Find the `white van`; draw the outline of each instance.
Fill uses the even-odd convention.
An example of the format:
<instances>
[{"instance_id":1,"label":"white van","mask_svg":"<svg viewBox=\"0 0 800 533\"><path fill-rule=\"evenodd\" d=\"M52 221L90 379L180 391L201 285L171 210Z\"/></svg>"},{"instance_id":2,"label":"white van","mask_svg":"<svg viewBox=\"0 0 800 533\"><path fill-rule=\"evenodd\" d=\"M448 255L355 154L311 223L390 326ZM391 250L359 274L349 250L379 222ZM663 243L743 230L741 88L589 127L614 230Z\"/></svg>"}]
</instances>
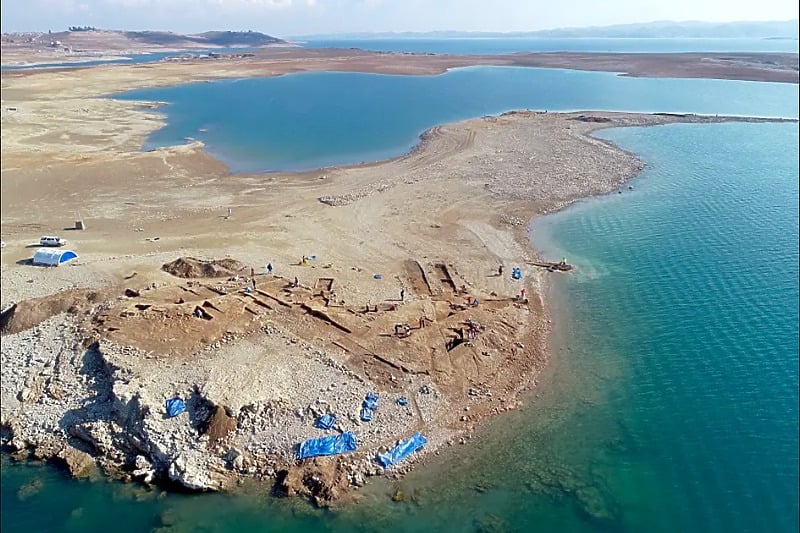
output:
<instances>
[{"instance_id":1,"label":"white van","mask_svg":"<svg viewBox=\"0 0 800 533\"><path fill-rule=\"evenodd\" d=\"M67 241L66 240L56 236L42 236L40 239L40 245L43 246L58 247L66 245Z\"/></svg>"}]
</instances>

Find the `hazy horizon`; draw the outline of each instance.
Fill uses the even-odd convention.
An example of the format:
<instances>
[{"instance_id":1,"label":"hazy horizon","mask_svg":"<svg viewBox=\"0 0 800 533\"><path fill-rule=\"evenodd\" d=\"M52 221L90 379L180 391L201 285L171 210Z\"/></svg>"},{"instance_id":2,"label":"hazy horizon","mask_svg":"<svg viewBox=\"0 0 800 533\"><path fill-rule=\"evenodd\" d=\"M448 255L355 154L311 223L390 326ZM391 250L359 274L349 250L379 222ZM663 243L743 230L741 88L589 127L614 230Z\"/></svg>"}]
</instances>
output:
<instances>
[{"instance_id":1,"label":"hazy horizon","mask_svg":"<svg viewBox=\"0 0 800 533\"><path fill-rule=\"evenodd\" d=\"M592 0L565 0L557 5L531 0L444 0L433 2L418 0L32 0L23 3L18 0L0 0L0 29L4 32L31 32L64 31L70 26L90 26L104 29L166 31L181 33L199 33L212 30L252 30L280 37L292 37L341 34L459 32L511 33L600 27L661 22L685 24L694 23L792 22L798 20L798 3L785 0L763 0L756 4L746 3L732 4L719 0L676 0L670 3L629 0L610 0L599 5Z\"/></svg>"}]
</instances>

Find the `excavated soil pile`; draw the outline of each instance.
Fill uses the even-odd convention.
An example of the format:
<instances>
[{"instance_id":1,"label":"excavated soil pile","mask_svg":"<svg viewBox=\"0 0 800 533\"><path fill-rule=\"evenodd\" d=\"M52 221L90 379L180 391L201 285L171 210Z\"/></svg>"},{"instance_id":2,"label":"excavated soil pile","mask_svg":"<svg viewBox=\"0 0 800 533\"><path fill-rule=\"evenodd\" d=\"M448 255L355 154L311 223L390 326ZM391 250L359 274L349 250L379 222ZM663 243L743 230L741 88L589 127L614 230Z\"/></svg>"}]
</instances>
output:
<instances>
[{"instance_id":1,"label":"excavated soil pile","mask_svg":"<svg viewBox=\"0 0 800 533\"><path fill-rule=\"evenodd\" d=\"M223 406L216 406L216 407L208 422L208 426L205 430L205 434L209 436L209 443L213 445L223 440L232 432L236 430L237 424L237 419L230 415Z\"/></svg>"},{"instance_id":2,"label":"excavated soil pile","mask_svg":"<svg viewBox=\"0 0 800 533\"><path fill-rule=\"evenodd\" d=\"M105 295L100 291L84 289L72 289L59 292L49 296L24 301L13 305L3 312L0 318L0 334L14 334L34 327L53 316L64 312L76 314L88 307L98 303L104 299Z\"/></svg>"},{"instance_id":3,"label":"excavated soil pile","mask_svg":"<svg viewBox=\"0 0 800 533\"><path fill-rule=\"evenodd\" d=\"M162 266L162 270L180 278L218 278L227 277L243 273L247 267L242 263L234 259L204 260L188 257L180 257L174 261L167 263Z\"/></svg>"}]
</instances>

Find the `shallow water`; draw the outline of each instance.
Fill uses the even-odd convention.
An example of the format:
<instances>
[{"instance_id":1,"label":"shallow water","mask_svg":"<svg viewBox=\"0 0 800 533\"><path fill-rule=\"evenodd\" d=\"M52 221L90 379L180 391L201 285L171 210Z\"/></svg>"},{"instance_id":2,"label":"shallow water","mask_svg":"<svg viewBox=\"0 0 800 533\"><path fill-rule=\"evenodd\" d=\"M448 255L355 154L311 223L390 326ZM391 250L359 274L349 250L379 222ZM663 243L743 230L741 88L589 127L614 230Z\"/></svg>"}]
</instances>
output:
<instances>
[{"instance_id":1,"label":"shallow water","mask_svg":"<svg viewBox=\"0 0 800 533\"><path fill-rule=\"evenodd\" d=\"M203 141L208 151L237 172L299 170L380 160L403 154L418 142L419 133L435 125L517 109L531 109L557 111L602 110L693 113L797 118L798 114L798 85L789 84L690 79L659 79L622 77L612 73L513 67L471 67L455 69L437 76L404 76L338 72L303 73L270 78L256 78L187 84L174 87L129 91L116 98L170 103L160 110L167 115L167 125L150 135L144 149L184 144L189 137Z\"/></svg>"}]
</instances>

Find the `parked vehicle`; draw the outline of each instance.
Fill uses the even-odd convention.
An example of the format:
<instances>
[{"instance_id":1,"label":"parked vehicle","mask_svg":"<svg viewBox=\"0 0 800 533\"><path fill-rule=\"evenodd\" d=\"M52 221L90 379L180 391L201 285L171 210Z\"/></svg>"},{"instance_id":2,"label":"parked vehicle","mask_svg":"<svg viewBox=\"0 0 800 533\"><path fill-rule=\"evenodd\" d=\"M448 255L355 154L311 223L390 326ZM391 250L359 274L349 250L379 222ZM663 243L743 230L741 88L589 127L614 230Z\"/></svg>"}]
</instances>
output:
<instances>
[{"instance_id":1,"label":"parked vehicle","mask_svg":"<svg viewBox=\"0 0 800 533\"><path fill-rule=\"evenodd\" d=\"M40 239L40 246L58 247L63 246L67 244L67 240L61 238L57 236L42 236Z\"/></svg>"}]
</instances>

